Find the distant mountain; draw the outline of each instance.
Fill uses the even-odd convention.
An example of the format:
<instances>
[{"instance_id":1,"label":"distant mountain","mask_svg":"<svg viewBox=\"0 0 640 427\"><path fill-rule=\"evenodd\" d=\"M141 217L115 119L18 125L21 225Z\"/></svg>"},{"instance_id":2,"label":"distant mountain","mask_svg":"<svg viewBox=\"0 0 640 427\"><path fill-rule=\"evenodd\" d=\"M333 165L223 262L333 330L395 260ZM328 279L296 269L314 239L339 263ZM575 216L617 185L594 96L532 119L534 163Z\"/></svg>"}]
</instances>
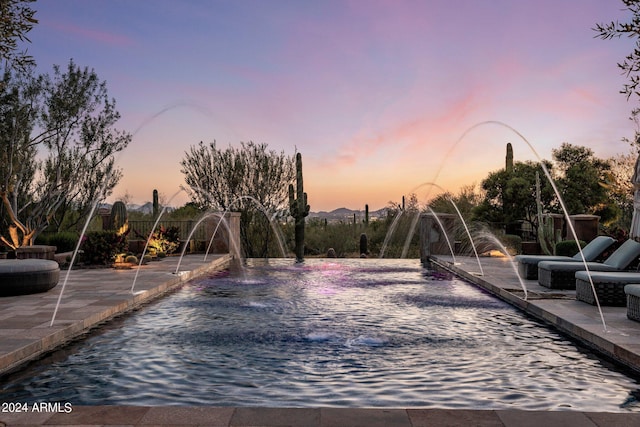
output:
<instances>
[{"instance_id":1,"label":"distant mountain","mask_svg":"<svg viewBox=\"0 0 640 427\"><path fill-rule=\"evenodd\" d=\"M345 215L353 215L353 213L357 213L361 211L352 210L347 208L342 207L329 212L319 212L326 215L336 216Z\"/></svg>"},{"instance_id":2,"label":"distant mountain","mask_svg":"<svg viewBox=\"0 0 640 427\"><path fill-rule=\"evenodd\" d=\"M355 212L357 219L364 219L365 214L365 210L354 210L343 207L330 211L309 212L309 218L326 218L330 220L352 220ZM127 210L131 212L140 212L144 214L153 214L153 206L152 202L148 202L141 205L139 204L127 204ZM387 207L374 211L369 211L369 215L370 219L377 219L386 216ZM108 203L101 203L98 208L105 210L111 210L112 204ZM166 212L170 212L176 209L175 207L168 207Z\"/></svg>"},{"instance_id":3,"label":"distant mountain","mask_svg":"<svg viewBox=\"0 0 640 427\"><path fill-rule=\"evenodd\" d=\"M334 221L345 220L352 220L355 213L358 220L364 219L365 214L365 210L354 210L342 207L329 212L325 211L314 212L310 212L309 215L310 218L318 218L330 220ZM383 208L375 211L369 211L369 216L370 220L374 220L386 216L387 209Z\"/></svg>"},{"instance_id":4,"label":"distant mountain","mask_svg":"<svg viewBox=\"0 0 640 427\"><path fill-rule=\"evenodd\" d=\"M144 204L139 206L135 209L131 209L134 210L135 210L144 214L152 214L153 212L153 204L152 202L148 202Z\"/></svg>"},{"instance_id":5,"label":"distant mountain","mask_svg":"<svg viewBox=\"0 0 640 427\"><path fill-rule=\"evenodd\" d=\"M127 204L127 210L131 212L140 212L144 214L153 214L153 202L148 202L142 205L136 204ZM99 206L102 209L106 209L110 210L113 205L108 203L104 203ZM166 212L170 212L176 209L173 207L167 207Z\"/></svg>"}]
</instances>

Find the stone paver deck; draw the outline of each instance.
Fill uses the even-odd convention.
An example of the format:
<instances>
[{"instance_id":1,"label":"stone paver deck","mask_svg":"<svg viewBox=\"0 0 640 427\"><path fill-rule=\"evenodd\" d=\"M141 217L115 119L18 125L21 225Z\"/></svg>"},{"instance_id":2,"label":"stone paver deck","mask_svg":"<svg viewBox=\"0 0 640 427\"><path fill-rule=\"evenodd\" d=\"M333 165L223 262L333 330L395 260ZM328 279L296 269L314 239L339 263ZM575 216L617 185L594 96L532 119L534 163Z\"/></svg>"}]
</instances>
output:
<instances>
[{"instance_id":1,"label":"stone paver deck","mask_svg":"<svg viewBox=\"0 0 640 427\"><path fill-rule=\"evenodd\" d=\"M223 407L178 407L84 406L75 408L69 413L0 414L0 421L9 426L39 425L76 426L189 426L234 427L253 426L363 427L435 427L440 426L483 427L632 427L640 425L640 414L571 412L567 411L469 410L427 409L322 408L245 408Z\"/></svg>"},{"instance_id":2,"label":"stone paver deck","mask_svg":"<svg viewBox=\"0 0 640 427\"><path fill-rule=\"evenodd\" d=\"M71 270L67 276L67 271L61 271L59 284L49 292L0 298L0 375L73 339L113 317L120 315L154 299L196 276L227 265L230 259L228 255L211 255L205 263L203 255L184 256L176 275L179 257L170 257L135 268L126 270L106 268ZM60 298L60 303L52 326L53 315Z\"/></svg>"},{"instance_id":3,"label":"stone paver deck","mask_svg":"<svg viewBox=\"0 0 640 427\"><path fill-rule=\"evenodd\" d=\"M69 408L44 401L46 407L30 406L22 414L0 407L0 425L59 425L92 426L102 425L157 426L180 425L226 426L317 426L321 427L354 426L419 426L592 427L640 426L640 413L598 413L565 411L479 410L377 408L283 408L76 406ZM212 262L202 262L202 256L190 256L183 260L180 275L173 274L177 259L171 258L143 267L138 274L135 290L144 292L132 296L131 288L135 270L118 270L106 269L73 271L65 288L62 303L52 327L50 323L62 284L49 293L0 299L0 371L5 371L64 343L91 328L169 291L186 280L227 263L229 257L218 257ZM476 258L456 258L455 266L448 257L439 257L435 262L497 295L530 314L543 320L640 372L640 323L626 319L626 308L603 307L606 329L601 320L597 308L574 300L575 291L560 291L543 288L534 281L524 281L529 296L524 300L524 291L511 264L503 258L481 258L482 276Z\"/></svg>"}]
</instances>

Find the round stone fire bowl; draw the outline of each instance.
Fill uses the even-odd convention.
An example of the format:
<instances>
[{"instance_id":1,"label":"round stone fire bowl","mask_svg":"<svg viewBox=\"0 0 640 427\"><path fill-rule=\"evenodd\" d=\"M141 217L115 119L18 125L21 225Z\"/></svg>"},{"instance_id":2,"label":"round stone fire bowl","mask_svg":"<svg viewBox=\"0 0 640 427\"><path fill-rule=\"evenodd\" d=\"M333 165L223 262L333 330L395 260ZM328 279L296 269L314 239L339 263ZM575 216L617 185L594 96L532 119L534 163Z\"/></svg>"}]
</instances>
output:
<instances>
[{"instance_id":1,"label":"round stone fire bowl","mask_svg":"<svg viewBox=\"0 0 640 427\"><path fill-rule=\"evenodd\" d=\"M48 291L57 285L59 278L60 271L58 263L54 261L41 259L9 259L11 260L0 259L0 297L39 293Z\"/></svg>"}]
</instances>

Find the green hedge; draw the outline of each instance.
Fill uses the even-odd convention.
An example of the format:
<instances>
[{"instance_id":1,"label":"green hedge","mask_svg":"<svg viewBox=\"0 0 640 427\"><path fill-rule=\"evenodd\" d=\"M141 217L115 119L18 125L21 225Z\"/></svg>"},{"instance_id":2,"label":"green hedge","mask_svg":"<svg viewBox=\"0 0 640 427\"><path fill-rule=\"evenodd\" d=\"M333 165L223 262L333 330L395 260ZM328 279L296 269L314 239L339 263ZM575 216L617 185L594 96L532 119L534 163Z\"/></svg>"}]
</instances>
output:
<instances>
[{"instance_id":1,"label":"green hedge","mask_svg":"<svg viewBox=\"0 0 640 427\"><path fill-rule=\"evenodd\" d=\"M572 256L576 254L579 249L578 245L575 240L566 240L558 242L555 246L555 254L561 256ZM580 248L585 246L586 242L579 240Z\"/></svg>"},{"instance_id":2,"label":"green hedge","mask_svg":"<svg viewBox=\"0 0 640 427\"><path fill-rule=\"evenodd\" d=\"M78 241L79 235L74 232L56 232L54 233L44 233L38 236L35 241L35 244L41 245L45 245L56 246L56 251L57 253L74 251L76 247Z\"/></svg>"}]
</instances>

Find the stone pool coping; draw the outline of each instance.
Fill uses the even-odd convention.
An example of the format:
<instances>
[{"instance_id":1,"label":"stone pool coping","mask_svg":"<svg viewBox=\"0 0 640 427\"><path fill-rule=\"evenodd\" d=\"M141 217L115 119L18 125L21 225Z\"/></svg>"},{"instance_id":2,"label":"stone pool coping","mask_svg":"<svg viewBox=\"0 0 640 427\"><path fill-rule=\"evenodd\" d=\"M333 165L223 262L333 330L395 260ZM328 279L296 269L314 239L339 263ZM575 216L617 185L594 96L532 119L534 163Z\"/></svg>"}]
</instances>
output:
<instances>
[{"instance_id":1,"label":"stone pool coping","mask_svg":"<svg viewBox=\"0 0 640 427\"><path fill-rule=\"evenodd\" d=\"M87 426L107 425L132 426L158 426L197 425L214 427L273 426L344 427L352 426L373 427L463 426L496 427L596 427L637 426L640 422L640 414L557 411L485 410L417 409L337 408L246 408L224 407L144 407L122 406L81 406L72 408L70 413L46 413L0 414L0 425L44 425Z\"/></svg>"},{"instance_id":2,"label":"stone pool coping","mask_svg":"<svg viewBox=\"0 0 640 427\"><path fill-rule=\"evenodd\" d=\"M205 262L203 255L188 255L183 258L178 275L174 274L180 257L169 257L138 267L125 270L104 268L71 270L52 327L51 322L68 271L61 271L58 286L44 293L4 297L0 297L0 376L78 337L114 317L124 314L169 292L187 281L208 271L220 269L228 265L232 257L225 255L211 255ZM130 292L135 278L134 293ZM139 267L138 277L134 277Z\"/></svg>"},{"instance_id":3,"label":"stone pool coping","mask_svg":"<svg viewBox=\"0 0 640 427\"><path fill-rule=\"evenodd\" d=\"M526 427L530 426L561 427L629 426L640 425L640 413L598 413L567 411L477 410L391 408L260 408L204 407L74 406L68 414L53 405L41 411L30 410L22 413L0 411L0 425L142 425L271 426L318 426L322 427L353 426L487 426ZM189 271L178 276L173 274L178 259L170 258L144 266L137 277L136 290L145 290L144 294L132 296L130 290L135 270L96 269L74 271L67 284L62 304L53 327L49 325L61 285L44 294L0 298L0 365L6 370L19 365L77 337L89 329L174 289L187 280L206 271L221 268L229 262L229 256L216 257L212 262L202 262L202 256L193 255L183 259L181 271ZM536 281L524 281L530 295L526 300L512 265L504 258L482 258L483 276L478 275L479 267L475 258L456 257L456 263L449 257L437 257L434 262L520 308L524 311L549 323L586 344L610 355L640 373L640 323L626 319L626 308L603 307L607 328L605 332L596 308L575 300L575 291L552 290L539 286Z\"/></svg>"}]
</instances>

